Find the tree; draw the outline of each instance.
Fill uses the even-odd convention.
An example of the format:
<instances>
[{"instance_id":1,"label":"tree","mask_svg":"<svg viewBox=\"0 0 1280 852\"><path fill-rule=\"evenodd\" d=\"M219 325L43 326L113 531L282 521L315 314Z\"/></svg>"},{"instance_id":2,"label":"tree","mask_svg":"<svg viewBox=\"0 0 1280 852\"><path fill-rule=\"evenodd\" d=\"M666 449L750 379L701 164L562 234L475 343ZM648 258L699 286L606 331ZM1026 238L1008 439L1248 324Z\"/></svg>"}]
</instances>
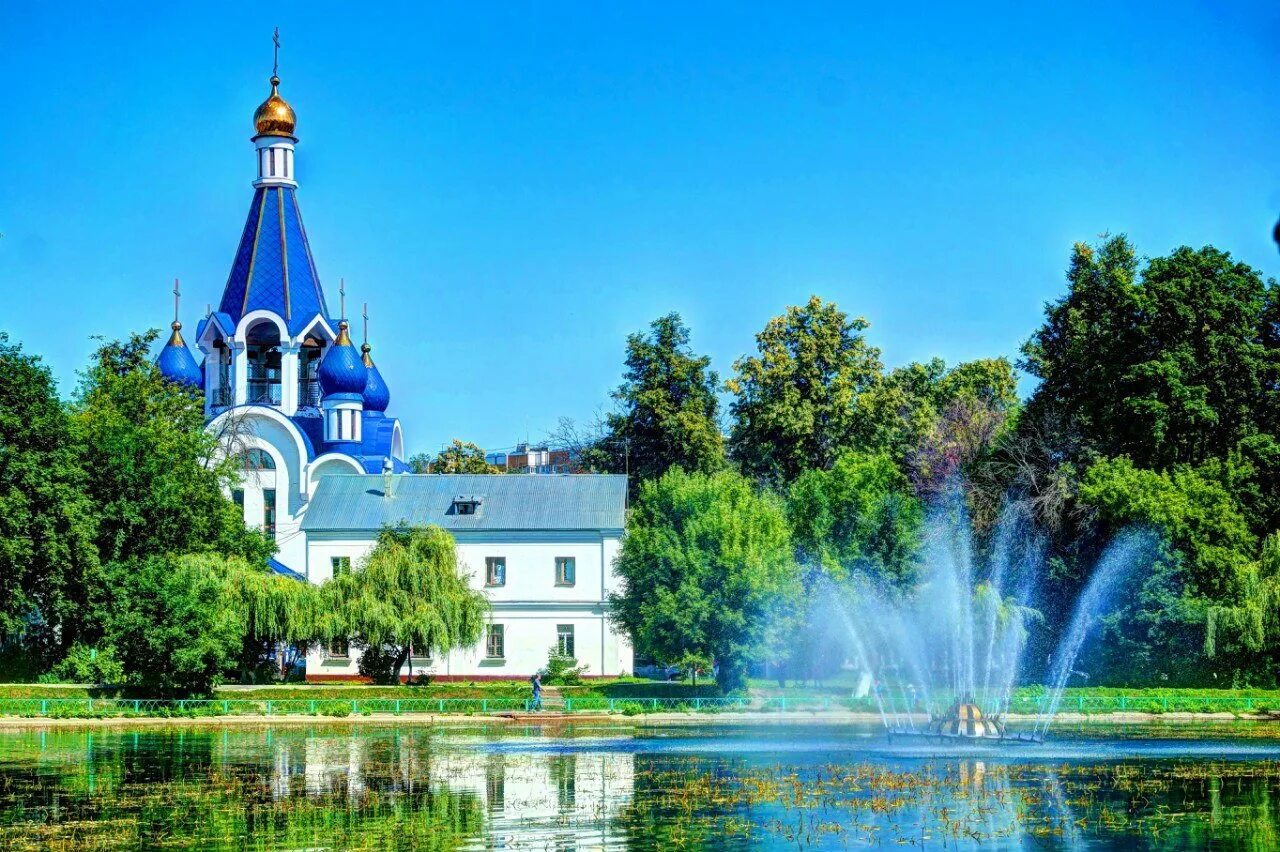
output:
<instances>
[{"instance_id":1,"label":"tree","mask_svg":"<svg viewBox=\"0 0 1280 852\"><path fill-rule=\"evenodd\" d=\"M638 651L664 662L677 661L692 653L718 660L721 684L727 691L744 687L748 664L776 656L799 598L800 585L781 501L770 493L757 493L742 475L727 470L711 474L688 473L674 466L658 479L645 482L633 508L617 566L622 588L610 596L613 619L633 636Z\"/></svg>"},{"instance_id":2,"label":"tree","mask_svg":"<svg viewBox=\"0 0 1280 852\"><path fill-rule=\"evenodd\" d=\"M241 512L226 495L238 476L235 459L219 452L216 438L205 431L203 403L197 393L165 380L150 361L149 349L157 334L153 331L101 345L83 376L71 410L86 494L97 515L96 546L102 562L127 561L158 554L203 552L242 556L252 563L261 565L274 551L274 544L257 531L246 530Z\"/></svg>"},{"instance_id":3,"label":"tree","mask_svg":"<svg viewBox=\"0 0 1280 852\"><path fill-rule=\"evenodd\" d=\"M806 471L792 485L787 494L787 513L796 550L802 561L819 563L828 576L841 581L852 573L901 587L914 579L924 513L919 501L910 492L908 482L887 454L846 453L831 469Z\"/></svg>"},{"instance_id":4,"label":"tree","mask_svg":"<svg viewBox=\"0 0 1280 852\"><path fill-rule=\"evenodd\" d=\"M106 624L106 644L122 660L127 684L149 695L176 697L207 694L234 668L245 634L244 613L229 590L234 570L248 570L247 563L210 554L174 556L151 555L108 565L111 604Z\"/></svg>"},{"instance_id":5,"label":"tree","mask_svg":"<svg viewBox=\"0 0 1280 852\"><path fill-rule=\"evenodd\" d=\"M376 544L357 571L341 574L323 586L325 605L318 632L327 639L347 639L379 666L366 672L378 682L395 683L412 650L423 655L444 654L454 649L472 646L480 640L489 611L487 597L470 587L467 577L460 573L453 536L438 527L400 527L383 529Z\"/></svg>"},{"instance_id":6,"label":"tree","mask_svg":"<svg viewBox=\"0 0 1280 852\"><path fill-rule=\"evenodd\" d=\"M472 442L464 442L459 439L453 439L449 445L443 449L431 460L426 454L417 454L410 459L410 467L415 474L435 473L450 474L491 474L501 472L499 468L487 462L484 450Z\"/></svg>"},{"instance_id":7,"label":"tree","mask_svg":"<svg viewBox=\"0 0 1280 852\"><path fill-rule=\"evenodd\" d=\"M1213 605L1208 609L1204 648L1207 656L1233 660L1236 665L1256 670L1260 660L1274 661L1277 644L1280 640L1280 531L1267 537L1262 548L1260 559L1249 568L1240 594L1233 600ZM1275 671L1265 671L1264 678L1268 686L1275 684Z\"/></svg>"},{"instance_id":8,"label":"tree","mask_svg":"<svg viewBox=\"0 0 1280 852\"><path fill-rule=\"evenodd\" d=\"M789 307L784 315L772 319L756 337L759 355L741 358L734 365L736 375L725 384L736 397L730 408L734 419L730 435L730 452L745 473L771 484L788 484L806 470L829 468L844 451L870 446L875 428L868 416L863 395L881 379L882 367L879 350L869 345L861 333L870 325L862 318L851 320L833 304L813 296L804 307Z\"/></svg>"},{"instance_id":9,"label":"tree","mask_svg":"<svg viewBox=\"0 0 1280 852\"><path fill-rule=\"evenodd\" d=\"M95 527L92 508L84 494L85 476L79 465L71 425L48 368L37 357L25 353L0 332L0 567L0 645L8 635L22 634L29 662L39 669L56 660L78 640L79 612L86 606L85 589L99 587L97 554L93 546Z\"/></svg>"},{"instance_id":10,"label":"tree","mask_svg":"<svg viewBox=\"0 0 1280 852\"><path fill-rule=\"evenodd\" d=\"M887 452L905 470L918 497L937 499L960 478L969 478L974 472L972 467L991 451L1016 409L1018 400L1012 364L1005 358L980 359L961 363L948 370L944 361L935 358L924 364L914 363L892 370L862 396L871 434L866 450Z\"/></svg>"},{"instance_id":11,"label":"tree","mask_svg":"<svg viewBox=\"0 0 1280 852\"><path fill-rule=\"evenodd\" d=\"M318 638L321 608L326 604L319 588L308 582L282 576L266 568L232 560L226 589L242 621L242 640L238 662L241 683L257 680L256 670L275 653L282 658L271 666L282 664L286 654L305 656L306 649ZM279 672L273 670L268 677L273 680Z\"/></svg>"},{"instance_id":12,"label":"tree","mask_svg":"<svg viewBox=\"0 0 1280 852\"><path fill-rule=\"evenodd\" d=\"M1132 248L1124 237L1114 237L1097 250L1077 243L1068 273L1069 293L1046 309L1046 322L1024 346L1022 366L1041 381L1028 407L1035 420L1050 415L1081 433L1084 451L1103 456L1128 455L1139 467L1160 469L1222 457L1265 431L1273 445L1274 409L1280 389L1280 352L1272 319L1280 296L1274 283L1264 283L1255 271L1216 248L1178 248L1170 256L1151 260L1141 274Z\"/></svg>"},{"instance_id":13,"label":"tree","mask_svg":"<svg viewBox=\"0 0 1280 852\"><path fill-rule=\"evenodd\" d=\"M1208 611L1218 602L1234 603L1247 596L1258 543L1232 494L1231 472L1215 461L1199 467L1179 465L1166 472L1143 470L1126 457L1100 460L1085 471L1080 483L1080 499L1097 509L1100 540L1112 539L1128 527L1151 528L1161 535L1154 553L1133 566L1122 588L1109 590L1114 609L1106 618L1108 640L1102 644L1108 677L1121 683L1167 682L1190 685L1204 682L1206 672L1203 648Z\"/></svg>"},{"instance_id":14,"label":"tree","mask_svg":"<svg viewBox=\"0 0 1280 852\"><path fill-rule=\"evenodd\" d=\"M659 477L674 465L691 472L712 472L723 467L725 460L724 439L719 426L718 375L710 367L710 357L696 355L689 346L690 332L678 313L673 312L651 322L648 334L634 333L627 338L626 368L622 384L611 395L619 409L606 415L604 433L592 450L598 467L620 474L629 466L635 483Z\"/></svg>"}]
</instances>

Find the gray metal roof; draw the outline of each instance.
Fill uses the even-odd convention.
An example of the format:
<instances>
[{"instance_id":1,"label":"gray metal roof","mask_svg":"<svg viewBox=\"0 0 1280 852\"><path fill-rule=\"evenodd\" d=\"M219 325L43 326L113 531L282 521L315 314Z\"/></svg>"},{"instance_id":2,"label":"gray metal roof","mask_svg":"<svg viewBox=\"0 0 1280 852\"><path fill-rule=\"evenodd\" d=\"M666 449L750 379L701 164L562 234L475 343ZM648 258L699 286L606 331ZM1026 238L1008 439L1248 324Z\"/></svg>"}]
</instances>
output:
<instances>
[{"instance_id":1,"label":"gray metal roof","mask_svg":"<svg viewBox=\"0 0 1280 852\"><path fill-rule=\"evenodd\" d=\"M626 476L620 475L444 474L394 475L390 499L384 495L384 476L331 475L321 478L301 523L304 531L373 531L402 522L417 525L433 524L451 531L480 530L621 530L625 523ZM459 514L455 505L458 494L479 502L474 514Z\"/></svg>"}]
</instances>

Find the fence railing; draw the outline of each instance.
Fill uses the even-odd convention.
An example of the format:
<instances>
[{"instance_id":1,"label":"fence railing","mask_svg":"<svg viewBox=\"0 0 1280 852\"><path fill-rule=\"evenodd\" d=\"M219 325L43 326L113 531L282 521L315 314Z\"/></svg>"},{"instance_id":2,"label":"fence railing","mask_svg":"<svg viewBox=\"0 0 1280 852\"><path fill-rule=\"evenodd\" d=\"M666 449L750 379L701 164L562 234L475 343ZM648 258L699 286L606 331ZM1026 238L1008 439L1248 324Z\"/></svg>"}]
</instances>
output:
<instances>
[{"instance_id":1,"label":"fence railing","mask_svg":"<svg viewBox=\"0 0 1280 852\"><path fill-rule=\"evenodd\" d=\"M544 700L538 709L529 698L430 698L426 697L347 699L329 698L239 699L26 698L0 698L0 716L67 718L94 716L289 716L306 715L340 717L356 715L453 714L469 715L552 710L570 713L595 712L634 714L666 711L695 712L757 711L764 712L879 711L874 698L806 697L725 698L715 697L628 697L578 696ZM1093 713L1132 712L1157 713L1180 712L1255 712L1280 708L1280 701L1250 696L1146 695L1068 695L1063 698L1058 712ZM1008 712L1032 715L1047 709L1048 695L1013 696Z\"/></svg>"}]
</instances>

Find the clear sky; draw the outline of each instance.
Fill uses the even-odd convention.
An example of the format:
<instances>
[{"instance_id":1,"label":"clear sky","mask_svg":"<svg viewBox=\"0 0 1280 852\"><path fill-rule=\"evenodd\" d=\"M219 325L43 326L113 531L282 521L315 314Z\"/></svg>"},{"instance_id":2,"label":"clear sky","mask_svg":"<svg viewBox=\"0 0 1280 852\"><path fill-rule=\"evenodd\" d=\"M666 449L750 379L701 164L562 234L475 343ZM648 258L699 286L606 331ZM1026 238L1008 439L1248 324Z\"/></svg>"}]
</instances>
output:
<instances>
[{"instance_id":1,"label":"clear sky","mask_svg":"<svg viewBox=\"0 0 1280 852\"><path fill-rule=\"evenodd\" d=\"M411 451L433 451L454 436L495 448L542 437L561 415L589 421L618 382L626 334L675 309L724 376L768 318L816 293L871 321L870 337L889 363L1013 354L1040 318L1043 303L1060 295L1071 243L1126 231L1144 255L1213 242L1271 276L1280 266L1269 232L1280 210L1280 3L1158 3L860 4L511 3L315 4L0 4L0 328L47 358L68 393L97 336L167 325L173 277L183 279L187 329L220 297L252 193L251 113L268 92L272 26L282 28L281 91L299 113L298 196L320 272L335 310L338 277L346 277L352 303L370 302L372 341Z\"/></svg>"}]
</instances>

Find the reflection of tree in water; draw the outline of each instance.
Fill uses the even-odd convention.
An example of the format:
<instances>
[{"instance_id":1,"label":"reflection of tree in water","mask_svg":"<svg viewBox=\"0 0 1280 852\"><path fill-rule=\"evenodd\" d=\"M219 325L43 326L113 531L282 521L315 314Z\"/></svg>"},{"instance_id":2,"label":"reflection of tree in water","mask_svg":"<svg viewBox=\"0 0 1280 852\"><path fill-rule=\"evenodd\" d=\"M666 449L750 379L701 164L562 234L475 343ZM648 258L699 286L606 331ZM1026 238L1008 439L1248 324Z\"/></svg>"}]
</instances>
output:
<instances>
[{"instance_id":1,"label":"reflection of tree in water","mask_svg":"<svg viewBox=\"0 0 1280 852\"><path fill-rule=\"evenodd\" d=\"M696 753L566 749L564 753L506 748L507 741L443 737L418 729L291 729L230 731L22 732L0 738L0 848L287 847L448 849L475 842L541 849L624 845L638 849L724 847L833 848L861 845L939 844L963 848L1091 846L1097 848L1280 848L1280 762L1171 758L1114 762L1005 763L1011 757L902 760L794 753L782 761L763 752Z\"/></svg>"},{"instance_id":2,"label":"reflection of tree in water","mask_svg":"<svg viewBox=\"0 0 1280 852\"><path fill-rule=\"evenodd\" d=\"M479 797L469 791L451 792L443 782L419 771L429 765L429 739L326 737L318 755L306 733L182 732L17 734L0 750L0 848L132 848L164 845L168 848L240 848L248 841L255 846L305 846L444 850L483 832L484 816ZM307 759L322 758L319 769Z\"/></svg>"}]
</instances>

